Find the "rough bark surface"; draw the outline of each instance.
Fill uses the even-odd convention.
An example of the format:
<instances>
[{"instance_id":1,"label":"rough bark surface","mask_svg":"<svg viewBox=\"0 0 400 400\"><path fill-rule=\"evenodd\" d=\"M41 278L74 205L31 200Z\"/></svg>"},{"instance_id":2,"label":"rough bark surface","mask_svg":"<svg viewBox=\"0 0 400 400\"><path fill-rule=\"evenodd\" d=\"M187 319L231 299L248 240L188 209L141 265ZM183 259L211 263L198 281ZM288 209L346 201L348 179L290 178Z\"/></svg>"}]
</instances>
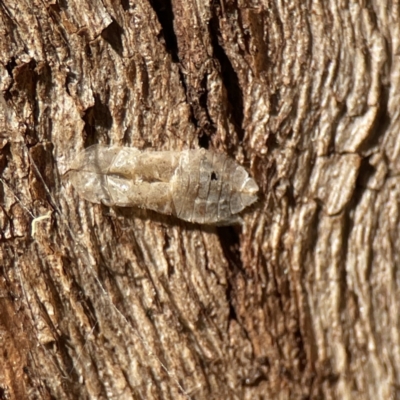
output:
<instances>
[{"instance_id":1,"label":"rough bark surface","mask_svg":"<svg viewBox=\"0 0 400 400\"><path fill-rule=\"evenodd\" d=\"M399 275L400 257L400 112L400 6L398 1L293 1L94 0L2 0L0 10L0 399L400 399ZM243 228L217 228L195 225L147 211L111 209L83 201L62 177L77 152L94 143L162 150L208 147L230 155L247 167L261 188L260 202L245 215Z\"/></svg>"}]
</instances>

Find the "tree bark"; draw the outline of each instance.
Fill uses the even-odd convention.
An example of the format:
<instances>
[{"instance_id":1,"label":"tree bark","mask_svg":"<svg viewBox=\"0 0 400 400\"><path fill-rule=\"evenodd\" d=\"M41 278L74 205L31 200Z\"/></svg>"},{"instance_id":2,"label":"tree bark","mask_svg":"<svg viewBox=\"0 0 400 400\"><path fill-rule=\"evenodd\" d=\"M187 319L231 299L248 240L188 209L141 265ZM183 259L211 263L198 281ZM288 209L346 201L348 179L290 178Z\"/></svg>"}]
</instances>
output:
<instances>
[{"instance_id":1,"label":"tree bark","mask_svg":"<svg viewBox=\"0 0 400 400\"><path fill-rule=\"evenodd\" d=\"M400 257L400 133L400 8L398 2L299 1L278 2L264 0L204 2L173 0L58 0L5 0L0 3L0 385L1 399L400 399L399 275ZM259 202L244 215L244 226L219 228L192 224L144 210L113 209L83 201L63 177L76 153L94 142L153 150L176 150L203 147L226 153L247 167L261 188Z\"/></svg>"}]
</instances>

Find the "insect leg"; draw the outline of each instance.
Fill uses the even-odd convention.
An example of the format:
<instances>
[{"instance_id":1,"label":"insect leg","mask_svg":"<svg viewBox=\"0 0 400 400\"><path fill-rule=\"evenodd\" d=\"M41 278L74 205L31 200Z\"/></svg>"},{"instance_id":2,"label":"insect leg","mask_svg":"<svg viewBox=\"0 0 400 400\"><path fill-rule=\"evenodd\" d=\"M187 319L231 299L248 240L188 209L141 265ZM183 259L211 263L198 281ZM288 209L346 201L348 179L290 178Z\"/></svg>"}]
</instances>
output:
<instances>
[{"instance_id":1,"label":"insect leg","mask_svg":"<svg viewBox=\"0 0 400 400\"><path fill-rule=\"evenodd\" d=\"M111 196L107 187L107 175L101 174L95 172L78 170L70 170L68 173L68 179L72 184L79 192L80 196L89 201L93 203L102 203L108 205L113 205Z\"/></svg>"},{"instance_id":2,"label":"insect leg","mask_svg":"<svg viewBox=\"0 0 400 400\"><path fill-rule=\"evenodd\" d=\"M169 183L159 182L151 182L136 181L116 175L109 175L107 178L107 187L114 206L127 207L135 206L143 208L147 208L164 214L173 214L174 210Z\"/></svg>"},{"instance_id":3,"label":"insect leg","mask_svg":"<svg viewBox=\"0 0 400 400\"><path fill-rule=\"evenodd\" d=\"M85 149L81 152L78 155L70 165L70 170L73 170L87 172L94 172L100 174L106 174L113 163L114 159L116 158L120 151L120 147L109 147L97 144L89 147Z\"/></svg>"},{"instance_id":4,"label":"insect leg","mask_svg":"<svg viewBox=\"0 0 400 400\"><path fill-rule=\"evenodd\" d=\"M110 174L122 175L127 178L138 179L148 182L169 182L179 164L180 153L175 151L164 151L160 152L152 151L145 152L132 148L122 148L113 162L108 172Z\"/></svg>"}]
</instances>

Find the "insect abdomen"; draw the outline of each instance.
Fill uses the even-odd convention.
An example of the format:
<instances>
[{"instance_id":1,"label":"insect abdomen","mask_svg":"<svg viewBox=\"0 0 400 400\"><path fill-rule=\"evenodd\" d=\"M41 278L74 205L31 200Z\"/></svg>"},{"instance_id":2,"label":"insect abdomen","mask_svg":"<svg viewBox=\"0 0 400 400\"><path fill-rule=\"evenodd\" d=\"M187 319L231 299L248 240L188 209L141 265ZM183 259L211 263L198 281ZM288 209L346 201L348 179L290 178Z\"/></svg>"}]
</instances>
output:
<instances>
[{"instance_id":1,"label":"insect abdomen","mask_svg":"<svg viewBox=\"0 0 400 400\"><path fill-rule=\"evenodd\" d=\"M180 162L172 181L172 196L176 214L180 218L188 221L207 224L234 223L238 221L237 213L256 201L258 188L254 180L250 177L243 167L225 155L201 149L183 151L180 158Z\"/></svg>"}]
</instances>

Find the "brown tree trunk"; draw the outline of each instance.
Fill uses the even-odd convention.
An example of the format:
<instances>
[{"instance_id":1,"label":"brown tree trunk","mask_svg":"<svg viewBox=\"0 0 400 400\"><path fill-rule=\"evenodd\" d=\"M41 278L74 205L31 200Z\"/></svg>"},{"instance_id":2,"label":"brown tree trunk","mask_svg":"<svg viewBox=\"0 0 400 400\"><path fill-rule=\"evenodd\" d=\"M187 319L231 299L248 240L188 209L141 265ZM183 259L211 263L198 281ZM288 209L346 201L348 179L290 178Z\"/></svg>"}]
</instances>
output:
<instances>
[{"instance_id":1,"label":"brown tree trunk","mask_svg":"<svg viewBox=\"0 0 400 400\"><path fill-rule=\"evenodd\" d=\"M284 1L101 0L3 0L0 4L0 350L0 399L400 399L399 273L400 259L400 109L400 7L398 2ZM226 153L247 167L261 188L259 203L245 214L243 228L193 225L148 211L111 209L84 201L62 177L77 152L94 143L162 150L207 147Z\"/></svg>"}]
</instances>

